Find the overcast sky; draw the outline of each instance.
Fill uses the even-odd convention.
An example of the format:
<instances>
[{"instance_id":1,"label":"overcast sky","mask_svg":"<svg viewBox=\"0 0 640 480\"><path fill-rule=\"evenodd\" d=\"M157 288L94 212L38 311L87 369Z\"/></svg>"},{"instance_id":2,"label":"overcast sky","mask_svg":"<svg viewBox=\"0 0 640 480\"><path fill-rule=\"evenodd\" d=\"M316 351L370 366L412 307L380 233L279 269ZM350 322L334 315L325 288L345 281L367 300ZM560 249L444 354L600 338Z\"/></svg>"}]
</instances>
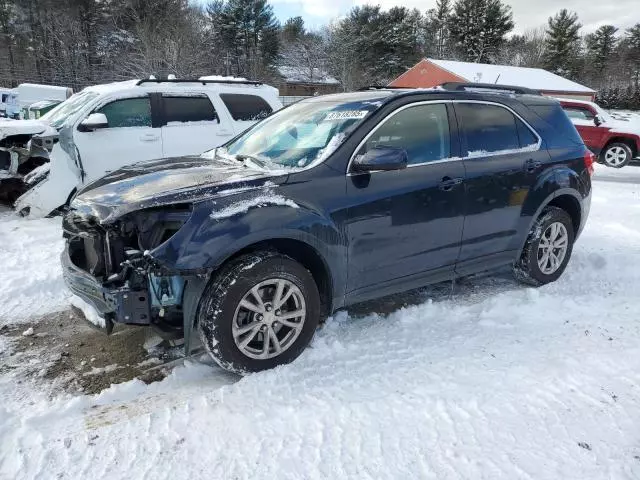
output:
<instances>
[{"instance_id":1,"label":"overcast sky","mask_svg":"<svg viewBox=\"0 0 640 480\"><path fill-rule=\"evenodd\" d=\"M546 24L548 17L553 15L563 7L576 12L583 26L583 33L588 33L605 24L612 24L623 30L640 21L640 0L564 0L560 2L556 0L508 0L504 3L510 4L512 8L516 25L516 32L521 32L530 28L535 28ZM398 5L417 8L423 12L435 6L436 0L380 0L376 1L358 0L270 0L278 17L282 20L298 15L302 16L310 27L316 28L348 12L353 6L367 3L373 5L378 4L386 8Z\"/></svg>"}]
</instances>

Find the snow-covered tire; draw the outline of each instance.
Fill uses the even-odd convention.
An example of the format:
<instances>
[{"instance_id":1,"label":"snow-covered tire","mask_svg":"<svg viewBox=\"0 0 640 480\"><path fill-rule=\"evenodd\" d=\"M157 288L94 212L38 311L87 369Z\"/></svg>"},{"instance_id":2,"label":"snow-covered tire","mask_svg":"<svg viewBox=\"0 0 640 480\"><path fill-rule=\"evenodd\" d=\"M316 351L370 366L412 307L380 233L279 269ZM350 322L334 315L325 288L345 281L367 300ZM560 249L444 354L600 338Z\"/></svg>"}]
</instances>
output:
<instances>
[{"instance_id":1,"label":"snow-covered tire","mask_svg":"<svg viewBox=\"0 0 640 480\"><path fill-rule=\"evenodd\" d=\"M600 156L602 163L611 168L621 168L629 164L633 157L632 149L625 143L616 142L606 146Z\"/></svg>"},{"instance_id":2,"label":"snow-covered tire","mask_svg":"<svg viewBox=\"0 0 640 480\"><path fill-rule=\"evenodd\" d=\"M203 294L198 307L197 320L202 341L209 353L222 368L240 374L261 371L292 362L301 354L311 341L322 316L320 296L312 274L303 266L287 256L275 252L263 251L241 256L225 265L209 283ZM283 318L304 310L304 317ZM240 346L252 335L252 339L245 347ZM267 356L259 358L265 350L265 335ZM280 307L278 300L284 299L289 294L286 300ZM251 328L244 334L238 333L245 328ZM252 291L257 291L261 299L256 298ZM276 340L282 351L277 353ZM246 308L247 302L256 310ZM280 287L280 297L276 298Z\"/></svg>"},{"instance_id":3,"label":"snow-covered tire","mask_svg":"<svg viewBox=\"0 0 640 480\"><path fill-rule=\"evenodd\" d=\"M520 257L514 266L514 273L517 280L532 286L539 286L556 281L562 275L571 257L575 236L573 225L571 218L565 210L555 207L546 207L532 227ZM550 237L558 231L558 246L562 237L566 235L566 250L559 261L558 257L560 249L548 247ZM553 257L558 261L556 265L544 261L544 253L550 249L553 253ZM547 272L542 270L548 265Z\"/></svg>"}]
</instances>

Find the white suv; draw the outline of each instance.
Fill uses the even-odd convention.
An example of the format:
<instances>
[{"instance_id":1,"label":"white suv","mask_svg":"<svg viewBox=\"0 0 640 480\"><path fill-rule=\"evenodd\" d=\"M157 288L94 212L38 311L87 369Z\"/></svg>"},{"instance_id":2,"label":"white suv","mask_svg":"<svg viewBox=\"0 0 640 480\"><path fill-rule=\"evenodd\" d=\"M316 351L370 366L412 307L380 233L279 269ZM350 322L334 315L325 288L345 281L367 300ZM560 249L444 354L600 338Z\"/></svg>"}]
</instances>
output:
<instances>
[{"instance_id":1,"label":"white suv","mask_svg":"<svg viewBox=\"0 0 640 480\"><path fill-rule=\"evenodd\" d=\"M66 204L78 188L103 176L110 171L138 162L163 158L200 154L223 144L246 129L258 120L281 108L277 88L236 78L230 80L217 77L203 77L195 80L176 79L168 80L136 80L89 87L74 95L40 119L59 131L59 138L50 155L50 163L35 170L25 179L32 187L15 202L18 213L34 216L45 216Z\"/></svg>"}]
</instances>

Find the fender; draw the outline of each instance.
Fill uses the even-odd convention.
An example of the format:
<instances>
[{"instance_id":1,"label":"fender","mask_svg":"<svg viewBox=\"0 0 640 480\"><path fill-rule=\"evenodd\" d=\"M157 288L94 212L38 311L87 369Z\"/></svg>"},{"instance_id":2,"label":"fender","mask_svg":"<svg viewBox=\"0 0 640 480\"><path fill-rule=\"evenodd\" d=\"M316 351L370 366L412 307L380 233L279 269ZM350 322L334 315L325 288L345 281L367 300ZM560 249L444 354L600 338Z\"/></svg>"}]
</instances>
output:
<instances>
[{"instance_id":1,"label":"fender","mask_svg":"<svg viewBox=\"0 0 640 480\"><path fill-rule=\"evenodd\" d=\"M580 225L578 229L575 233L576 240L584 227L589 211L591 195L590 177L587 181L588 187L575 170L565 166L561 166L550 170L550 175L541 176L541 181L545 182L550 182L547 190L541 200L537 197L538 202L527 199L525 202L528 208L523 208L523 215L522 219L525 223L526 229L520 230L526 233L519 239L517 251L521 253L533 225L544 209L558 197L567 195L574 198L579 206L580 210ZM585 169L584 174L589 176Z\"/></svg>"},{"instance_id":2,"label":"fender","mask_svg":"<svg viewBox=\"0 0 640 480\"><path fill-rule=\"evenodd\" d=\"M293 240L303 243L314 250L323 261L330 275L341 271L340 278L331 277L333 288L333 299L342 296L346 287L346 234L336 226L332 219L307 206L296 203L297 206L276 204L252 207L245 212L224 218L211 218L213 202L205 202L196 206L189 220L171 239L150 252L150 256L170 273L174 272L181 275L208 274L214 271L235 254L251 246L262 242L278 240ZM217 209L251 199L251 195L243 195L244 199L234 198L226 198L214 206Z\"/></svg>"}]
</instances>

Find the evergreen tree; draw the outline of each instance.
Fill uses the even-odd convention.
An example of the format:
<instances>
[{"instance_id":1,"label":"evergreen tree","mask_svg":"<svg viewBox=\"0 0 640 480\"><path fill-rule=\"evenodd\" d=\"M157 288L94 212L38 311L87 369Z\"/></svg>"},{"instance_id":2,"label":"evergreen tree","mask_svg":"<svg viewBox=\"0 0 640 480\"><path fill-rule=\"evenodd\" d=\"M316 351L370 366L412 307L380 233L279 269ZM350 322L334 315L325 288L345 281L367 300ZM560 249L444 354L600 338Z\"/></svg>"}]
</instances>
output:
<instances>
[{"instance_id":1,"label":"evergreen tree","mask_svg":"<svg viewBox=\"0 0 640 480\"><path fill-rule=\"evenodd\" d=\"M494 61L501 48L505 44L506 36L514 27L511 8L498 0L457 0L453 7L453 11L449 19L449 31L459 57L465 60L480 63L490 63Z\"/></svg>"},{"instance_id":2,"label":"evergreen tree","mask_svg":"<svg viewBox=\"0 0 640 480\"><path fill-rule=\"evenodd\" d=\"M633 83L637 92L636 97L640 96L640 23L638 23L627 30L624 41L627 47L628 54L627 55L628 59L627 61Z\"/></svg>"},{"instance_id":3,"label":"evergreen tree","mask_svg":"<svg viewBox=\"0 0 640 480\"><path fill-rule=\"evenodd\" d=\"M451 12L451 5L450 0L437 0L435 9L432 14L430 26L434 33L434 54L436 58L441 59L447 58L450 53L449 42L450 38L449 25L449 19Z\"/></svg>"},{"instance_id":4,"label":"evergreen tree","mask_svg":"<svg viewBox=\"0 0 640 480\"><path fill-rule=\"evenodd\" d=\"M578 67L578 57L580 53L580 41L579 32L582 26L578 20L577 14L564 9L548 20L547 37L545 44L545 51L543 61L545 68L550 71L559 75L571 78L576 78Z\"/></svg>"},{"instance_id":5,"label":"evergreen tree","mask_svg":"<svg viewBox=\"0 0 640 480\"><path fill-rule=\"evenodd\" d=\"M282 33L283 41L288 43L292 43L302 38L305 33L305 27L303 18L299 16L289 18L285 23L282 29Z\"/></svg>"},{"instance_id":6,"label":"evergreen tree","mask_svg":"<svg viewBox=\"0 0 640 480\"><path fill-rule=\"evenodd\" d=\"M617 41L615 35L618 29L611 25L606 25L597 29L594 33L587 36L586 39L588 56L594 69L598 74L602 74L606 67L615 49Z\"/></svg>"}]
</instances>

